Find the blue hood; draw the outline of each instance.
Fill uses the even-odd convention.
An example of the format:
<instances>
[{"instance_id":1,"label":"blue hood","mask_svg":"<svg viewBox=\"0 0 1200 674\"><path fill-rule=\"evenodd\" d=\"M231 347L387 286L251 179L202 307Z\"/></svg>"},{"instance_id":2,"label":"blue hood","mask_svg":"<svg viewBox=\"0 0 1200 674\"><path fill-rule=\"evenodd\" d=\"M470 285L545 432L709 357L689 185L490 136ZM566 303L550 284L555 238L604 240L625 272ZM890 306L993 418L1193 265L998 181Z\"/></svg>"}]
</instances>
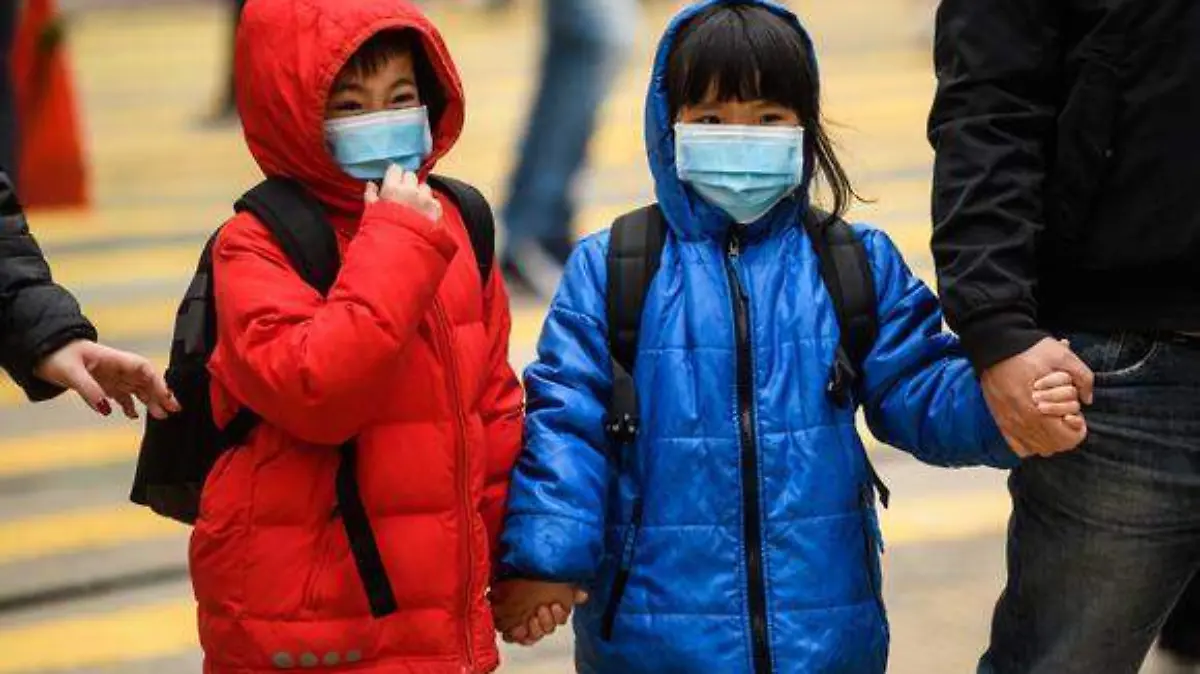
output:
<instances>
[{"instance_id":1,"label":"blue hood","mask_svg":"<svg viewBox=\"0 0 1200 674\"><path fill-rule=\"evenodd\" d=\"M811 59L814 73L818 72L812 40L796 15L786 8L769 0L703 0L685 8L671 21L660 41L657 49L645 107L645 141L649 164L655 183L656 197L675 235L684 240L693 240L723 237L734 223L722 210L709 204L679 180L676 171L674 121L670 116L668 99L667 76L670 53L680 30L693 17L715 5L757 5L768 9L788 21L800 35ZM797 211L807 203L807 194L811 182L814 153L811 136L805 135L805 177L795 199L787 199L753 226L760 227L769 222L797 222Z\"/></svg>"}]
</instances>

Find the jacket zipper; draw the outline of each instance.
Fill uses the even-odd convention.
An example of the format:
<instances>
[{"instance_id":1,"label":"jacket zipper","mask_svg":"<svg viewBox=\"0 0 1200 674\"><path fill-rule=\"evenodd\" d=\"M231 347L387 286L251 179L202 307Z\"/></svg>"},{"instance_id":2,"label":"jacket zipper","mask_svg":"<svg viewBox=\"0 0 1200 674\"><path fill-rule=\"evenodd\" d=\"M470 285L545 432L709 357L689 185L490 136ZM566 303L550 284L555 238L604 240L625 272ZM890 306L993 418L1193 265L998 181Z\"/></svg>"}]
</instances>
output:
<instances>
[{"instance_id":1,"label":"jacket zipper","mask_svg":"<svg viewBox=\"0 0 1200 674\"><path fill-rule=\"evenodd\" d=\"M470 475L465 437L467 423L463 412L455 353L453 348L452 329L448 318L440 301L435 299L433 303L437 320L443 334L443 347L445 351L453 406L455 410L457 421L455 438L458 455L460 486L463 509L462 511L465 553L464 559L466 572L464 578L462 603L463 607L463 638L466 651L467 664L471 672L475 671L473 638L471 632L472 587L473 567L473 553L471 540L472 528L471 508L469 503L470 485Z\"/></svg>"},{"instance_id":2,"label":"jacket zipper","mask_svg":"<svg viewBox=\"0 0 1200 674\"><path fill-rule=\"evenodd\" d=\"M735 323L736 345L737 403L741 454L742 486L746 558L748 581L748 599L751 625L754 671L758 674L771 674L771 662L767 620L759 494L758 461L754 422L753 360L748 298L736 268L736 262L741 253L741 244L736 232L731 232L725 263L731 293Z\"/></svg>"},{"instance_id":3,"label":"jacket zipper","mask_svg":"<svg viewBox=\"0 0 1200 674\"><path fill-rule=\"evenodd\" d=\"M631 574L633 560L636 549L638 534L641 526L643 509L641 497L636 497L633 503L631 522L625 536L620 565L611 590L610 595L602 616L601 638L605 641L611 641L616 617L619 611L621 601Z\"/></svg>"}]
</instances>

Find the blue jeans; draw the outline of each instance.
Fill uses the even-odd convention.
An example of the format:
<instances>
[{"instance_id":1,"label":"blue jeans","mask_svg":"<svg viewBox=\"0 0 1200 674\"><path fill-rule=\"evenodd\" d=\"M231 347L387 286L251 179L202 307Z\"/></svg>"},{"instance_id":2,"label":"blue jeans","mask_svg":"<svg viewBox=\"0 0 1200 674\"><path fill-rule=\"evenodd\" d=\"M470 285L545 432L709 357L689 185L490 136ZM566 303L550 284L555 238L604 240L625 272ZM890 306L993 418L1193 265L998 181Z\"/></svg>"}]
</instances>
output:
<instances>
[{"instance_id":1,"label":"blue jeans","mask_svg":"<svg viewBox=\"0 0 1200 674\"><path fill-rule=\"evenodd\" d=\"M574 210L572 188L584 162L587 147L609 87L619 70L636 28L637 0L542 0L546 45L541 66L540 83L521 146L519 163L513 177L503 219L507 228L509 245L533 241L542 243L553 249L570 243Z\"/></svg>"},{"instance_id":2,"label":"blue jeans","mask_svg":"<svg viewBox=\"0 0 1200 674\"><path fill-rule=\"evenodd\" d=\"M1097 374L1095 404L1085 411L1091 435L1081 450L1054 458L1027 461L1011 474L1010 486L1014 507L1008 541L1008 584L996 607L990 648L980 661L979 674L1136 674L1169 612L1200 568L1200 343L1179 336L1068 334L1072 347Z\"/></svg>"}]
</instances>

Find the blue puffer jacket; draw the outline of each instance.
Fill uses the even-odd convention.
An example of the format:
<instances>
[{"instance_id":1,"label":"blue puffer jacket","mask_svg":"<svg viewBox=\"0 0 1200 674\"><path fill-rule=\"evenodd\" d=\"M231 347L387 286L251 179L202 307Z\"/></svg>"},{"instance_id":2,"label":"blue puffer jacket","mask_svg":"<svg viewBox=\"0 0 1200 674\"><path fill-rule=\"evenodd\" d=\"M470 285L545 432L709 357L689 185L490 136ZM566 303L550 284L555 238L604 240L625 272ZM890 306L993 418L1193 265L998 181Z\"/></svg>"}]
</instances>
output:
<instances>
[{"instance_id":1,"label":"blue puffer jacket","mask_svg":"<svg viewBox=\"0 0 1200 674\"><path fill-rule=\"evenodd\" d=\"M790 199L740 233L740 255L728 251L733 223L677 180L664 85L666 55L679 24L712 2L691 6L672 23L661 43L647 104L646 139L658 198L671 228L660 268L647 297L635 377L640 395L642 428L634 446L614 449L602 426L611 388L605 305L607 232L585 240L576 251L544 327L536 361L527 371L527 443L512 483L502 560L504 573L581 584L593 597L575 616L578 671L608 674L771 672L869 674L885 672L888 632L879 589L879 540L871 484L852 410L833 405L825 390L839 334L834 308L819 275L817 258L799 222L807 198ZM880 335L866 362L858 395L875 436L934 465L1010 465L1015 461L989 415L976 380L953 337L942 333L937 299L907 268L891 241L878 231L860 228L876 276ZM737 390L739 347L750 351L753 403L741 410ZM749 342L738 345L731 288L742 287L749 303ZM601 636L605 608L616 607L610 640ZM629 571L624 592L613 592L621 569ZM792 13L771 6L804 32Z\"/></svg>"}]
</instances>

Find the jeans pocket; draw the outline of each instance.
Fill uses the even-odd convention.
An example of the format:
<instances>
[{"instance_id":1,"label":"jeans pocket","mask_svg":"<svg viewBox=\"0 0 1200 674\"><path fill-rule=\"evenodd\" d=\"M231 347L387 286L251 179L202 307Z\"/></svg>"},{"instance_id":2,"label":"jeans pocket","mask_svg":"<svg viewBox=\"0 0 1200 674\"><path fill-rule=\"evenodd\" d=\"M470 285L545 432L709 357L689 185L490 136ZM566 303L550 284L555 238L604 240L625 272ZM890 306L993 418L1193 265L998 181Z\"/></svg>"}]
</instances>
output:
<instances>
[{"instance_id":1,"label":"jeans pocket","mask_svg":"<svg viewBox=\"0 0 1200 674\"><path fill-rule=\"evenodd\" d=\"M1098 381L1109 381L1127 378L1139 374L1151 364L1159 353L1163 343L1158 335L1150 333L1135 333L1126 332L1113 334L1075 333L1067 335L1071 348L1078 356L1094 373Z\"/></svg>"}]
</instances>

